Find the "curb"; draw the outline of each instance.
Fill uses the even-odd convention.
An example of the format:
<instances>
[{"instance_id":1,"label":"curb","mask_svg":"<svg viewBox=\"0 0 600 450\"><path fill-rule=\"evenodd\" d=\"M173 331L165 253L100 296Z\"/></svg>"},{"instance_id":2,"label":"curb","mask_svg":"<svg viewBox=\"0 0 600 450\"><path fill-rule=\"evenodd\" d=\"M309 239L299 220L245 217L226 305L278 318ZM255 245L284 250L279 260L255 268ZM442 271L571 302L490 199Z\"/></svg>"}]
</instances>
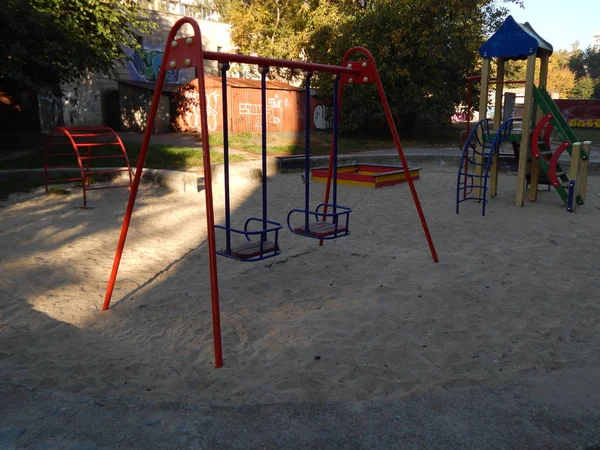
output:
<instances>
[{"instance_id":1,"label":"curb","mask_svg":"<svg viewBox=\"0 0 600 450\"><path fill-rule=\"evenodd\" d=\"M147 168L143 169L142 181L174 191L184 193L198 193L204 189L204 178L202 173ZM238 185L251 185L260 184L262 171L262 161L257 160L230 164L229 171L230 183ZM400 162L397 153L387 154L361 154L339 155L338 160L339 165L364 164L398 165ZM304 166L304 156L269 157L266 164L267 176L302 170ZM456 154L449 154L426 152L418 154L406 154L411 166L435 162L442 163L450 167L457 167L460 161L460 156ZM0 182L26 180L38 182L44 185L44 169L32 169L0 170ZM211 165L213 182L218 185L224 183L225 168L223 164ZM79 175L79 169L48 169L52 174L53 178L67 178ZM315 156L310 158L310 167L327 167L329 156ZM600 161L590 161L589 174L600 174ZM114 180L121 178L128 178L122 173L105 179Z\"/></svg>"},{"instance_id":2,"label":"curb","mask_svg":"<svg viewBox=\"0 0 600 450\"><path fill-rule=\"evenodd\" d=\"M388 154L360 154L338 155L338 165L367 164L394 165L399 165L400 161L397 153L392 153ZM411 166L426 163L443 161L448 164L455 164L457 167L461 159L459 155L446 155L425 153L417 155L406 155L409 161ZM278 170L282 173L289 171L300 170L304 168L304 156L293 156L289 157L276 157ZM329 156L315 156L310 158L310 164L311 168L318 167L327 167L329 162Z\"/></svg>"},{"instance_id":3,"label":"curb","mask_svg":"<svg viewBox=\"0 0 600 450\"><path fill-rule=\"evenodd\" d=\"M157 169L144 169L142 173L142 181L148 183L179 192L198 192L203 189L203 177L199 177L197 173L191 172L176 171ZM0 183L11 181L29 181L38 183L44 186L44 169L40 168L34 169L0 170ZM72 178L80 176L79 169L47 169L53 179ZM128 176L124 173L109 174L101 175L102 180L128 182ZM121 167L117 169L126 169L126 167ZM98 168L99 171L105 168ZM70 183L68 180L63 183ZM131 172L135 173L134 168Z\"/></svg>"},{"instance_id":4,"label":"curb","mask_svg":"<svg viewBox=\"0 0 600 450\"><path fill-rule=\"evenodd\" d=\"M338 155L338 164L368 164L395 165L400 165L400 161L397 153L391 153L387 154L360 154ZM434 162L443 163L449 167L453 166L457 168L462 156L458 154L445 154L441 152L425 152L421 153L407 153L406 156L410 166L430 163ZM304 156L292 156L290 157L275 157L279 172L284 173L288 171L294 171L304 169ZM327 167L329 160L329 156L315 156L310 158L310 164L311 168L318 167ZM589 174L600 174L600 161L590 161L589 166ZM569 158L559 160L564 169L569 167Z\"/></svg>"}]
</instances>

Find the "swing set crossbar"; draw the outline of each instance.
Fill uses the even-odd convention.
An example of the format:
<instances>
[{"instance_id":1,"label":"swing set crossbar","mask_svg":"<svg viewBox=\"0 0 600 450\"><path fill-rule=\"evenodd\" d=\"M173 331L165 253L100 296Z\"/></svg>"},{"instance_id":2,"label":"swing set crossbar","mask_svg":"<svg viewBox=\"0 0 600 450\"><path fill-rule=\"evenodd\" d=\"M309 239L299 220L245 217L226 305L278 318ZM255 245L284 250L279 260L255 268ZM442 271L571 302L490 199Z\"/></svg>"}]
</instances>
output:
<instances>
[{"instance_id":1,"label":"swing set crossbar","mask_svg":"<svg viewBox=\"0 0 600 450\"><path fill-rule=\"evenodd\" d=\"M251 64L262 66L291 68L309 72L322 72L336 74L344 74L356 76L361 74L360 70L347 67L307 62L270 58L238 54L225 53L221 52L204 51L203 56L205 60L210 60L220 62Z\"/></svg>"}]
</instances>

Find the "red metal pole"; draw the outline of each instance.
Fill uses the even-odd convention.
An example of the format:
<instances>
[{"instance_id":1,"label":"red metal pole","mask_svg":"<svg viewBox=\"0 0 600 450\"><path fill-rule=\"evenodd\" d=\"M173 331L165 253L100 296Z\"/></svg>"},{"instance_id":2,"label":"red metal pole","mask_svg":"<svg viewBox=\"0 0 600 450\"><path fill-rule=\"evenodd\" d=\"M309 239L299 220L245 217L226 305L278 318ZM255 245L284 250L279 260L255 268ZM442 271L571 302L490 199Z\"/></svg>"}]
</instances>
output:
<instances>
[{"instance_id":1,"label":"red metal pole","mask_svg":"<svg viewBox=\"0 0 600 450\"><path fill-rule=\"evenodd\" d=\"M328 169L327 182L326 186L325 199L324 203L327 204L329 200L331 186L333 175L333 158L335 157L334 152L334 143L332 138L330 150ZM341 113L342 97L345 81L346 80L342 77L340 81L340 85L338 93L338 98L333 100L338 102L338 125L341 120ZM324 240L320 238L319 242L319 246L323 246ZM327 205L324 208L324 213L327 214ZM323 221L326 221L326 216L323 216Z\"/></svg>"},{"instance_id":2,"label":"red metal pole","mask_svg":"<svg viewBox=\"0 0 600 450\"><path fill-rule=\"evenodd\" d=\"M402 146L393 118L383 87L380 77L375 68L376 83L388 122L390 128L392 132L395 144L406 175L407 182L408 182L415 205L429 246L432 257L436 264L439 260L427 223L412 177L410 173L408 164L404 154ZM363 53L375 67L375 62L373 57L369 51L365 49L361 49Z\"/></svg>"},{"instance_id":3,"label":"red metal pole","mask_svg":"<svg viewBox=\"0 0 600 450\"><path fill-rule=\"evenodd\" d=\"M76 157L80 171L82 187L83 197L84 203L84 207L88 206L87 205L86 186L85 188L86 179L84 175L83 162L82 162L80 153L75 141L68 128L64 127L55 128L61 131L66 135L70 142Z\"/></svg>"},{"instance_id":4,"label":"red metal pole","mask_svg":"<svg viewBox=\"0 0 600 450\"><path fill-rule=\"evenodd\" d=\"M163 64L160 69L144 135L137 163L136 170L130 192L119 239L108 284L102 309L102 311L106 311L109 307L124 247L139 186L149 143L154 125L155 118L159 104L162 89L166 75ZM169 43L175 35L172 29L168 41ZM164 54L166 55L169 48L168 44Z\"/></svg>"},{"instance_id":5,"label":"red metal pole","mask_svg":"<svg viewBox=\"0 0 600 450\"><path fill-rule=\"evenodd\" d=\"M205 188L207 226L207 235L209 258L212 310L215 360L215 368L223 367L220 320L218 282L216 256L216 247L214 227L214 213L212 193L212 185L206 104L201 34L197 22L189 18L183 18L175 23L168 36L164 54L147 123L127 206L102 310L107 310L110 304L111 299L128 231L151 135L167 70L167 65L171 63L171 54L174 48L183 47L187 44L187 49L179 51L190 58L179 61L179 67L186 67L196 66L199 86L199 95L201 114L202 140ZM190 24L194 31L194 36L190 41L183 39L178 40L177 45L173 45L177 31L186 23Z\"/></svg>"},{"instance_id":6,"label":"red metal pole","mask_svg":"<svg viewBox=\"0 0 600 450\"><path fill-rule=\"evenodd\" d=\"M204 62L201 36L199 27L195 21L192 23L196 40L199 42L198 49L200 56L199 61L196 67L196 72L198 83L201 118L202 142L206 209L208 252L210 276L212 313L214 354L215 362L215 368L219 368L223 367L222 344L220 317L219 294L217 261L214 216L211 167L208 129L207 108L204 69Z\"/></svg>"},{"instance_id":7,"label":"red metal pole","mask_svg":"<svg viewBox=\"0 0 600 450\"><path fill-rule=\"evenodd\" d=\"M132 176L130 164L127 152L125 147L119 135L112 129L110 129L115 136L122 152L123 152L124 157L128 171L129 183L131 187L132 181Z\"/></svg>"},{"instance_id":8,"label":"red metal pole","mask_svg":"<svg viewBox=\"0 0 600 450\"><path fill-rule=\"evenodd\" d=\"M404 170L406 175L406 179L410 189L430 250L433 259L436 264L439 260L418 196L403 150L400 140L393 118L376 66L373 56L368 50L362 47L355 47L348 50L344 56L342 66L346 66L351 55L356 52L360 53L366 57L373 69L372 71L386 117ZM328 179L325 196L325 203L328 203L332 176L332 163L333 147L330 153L330 162L328 172ZM342 80L339 98L341 107L341 94L344 84Z\"/></svg>"}]
</instances>

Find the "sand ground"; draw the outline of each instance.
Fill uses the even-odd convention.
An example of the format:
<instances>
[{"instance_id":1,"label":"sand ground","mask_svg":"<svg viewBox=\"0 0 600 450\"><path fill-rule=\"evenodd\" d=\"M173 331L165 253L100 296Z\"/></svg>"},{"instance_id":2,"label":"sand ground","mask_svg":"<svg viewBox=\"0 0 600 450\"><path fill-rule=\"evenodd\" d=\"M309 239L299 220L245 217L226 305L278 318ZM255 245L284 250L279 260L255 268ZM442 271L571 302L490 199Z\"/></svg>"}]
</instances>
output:
<instances>
[{"instance_id":1,"label":"sand ground","mask_svg":"<svg viewBox=\"0 0 600 450\"><path fill-rule=\"evenodd\" d=\"M0 380L24 386L92 396L192 402L217 405L298 402L397 400L424 393L455 392L478 385L511 382L533 374L597 368L600 355L598 232L600 224L600 177L590 177L588 202L573 214L567 213L555 192L540 192L538 202L519 208L512 206L516 176L501 174L499 197L490 201L487 216L481 218L478 204L463 204L460 216L454 213L455 170L427 165L416 184L441 262L433 263L406 184L377 190L341 185L339 203L353 208L350 236L318 246L316 241L281 231L281 255L263 262L243 263L219 258L219 272L225 368L214 370L203 194L180 194L144 185L141 189L110 312L99 311L126 203L126 190L94 191L89 198L90 209L82 209L80 191L56 198L37 193L14 196L0 204ZM284 223L288 210L302 206L304 186L298 173L272 177L269 184L269 218ZM234 222L241 225L246 217L260 215L260 195L255 186L234 185ZM311 182L314 203L319 203L325 186ZM221 194L216 196L217 222L223 219Z\"/></svg>"}]
</instances>

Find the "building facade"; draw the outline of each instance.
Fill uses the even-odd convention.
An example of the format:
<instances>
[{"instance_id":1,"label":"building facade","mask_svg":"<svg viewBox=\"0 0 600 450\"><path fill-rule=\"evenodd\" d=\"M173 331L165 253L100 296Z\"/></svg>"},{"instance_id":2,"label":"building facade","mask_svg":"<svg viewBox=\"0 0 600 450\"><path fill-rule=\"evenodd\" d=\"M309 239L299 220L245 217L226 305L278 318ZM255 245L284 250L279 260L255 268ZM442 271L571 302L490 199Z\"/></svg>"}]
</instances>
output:
<instances>
[{"instance_id":1,"label":"building facade","mask_svg":"<svg viewBox=\"0 0 600 450\"><path fill-rule=\"evenodd\" d=\"M202 31L203 47L207 50L228 52L233 50L230 35L231 26L221 21L217 11L213 8L211 0L149 0L148 5L149 19L157 24L156 28L150 35L140 36L141 52L125 49L126 56L124 60L115 62L117 77L112 77L91 73L78 84L63 86L63 97L57 97L49 93L40 93L38 97L40 124L41 131L46 132L56 126L84 126L104 124L116 128L121 128L136 131L143 129L145 118L144 111L151 98L154 85L157 79L168 34L175 22L184 16L194 17L198 22ZM194 68L169 71L166 83L172 86L165 89L165 97L179 85L185 85L195 78ZM206 61L205 70L208 75L217 75L216 62ZM157 131L168 131L168 126L163 122L157 121ZM191 33L191 28L182 30L184 34Z\"/></svg>"}]
</instances>

